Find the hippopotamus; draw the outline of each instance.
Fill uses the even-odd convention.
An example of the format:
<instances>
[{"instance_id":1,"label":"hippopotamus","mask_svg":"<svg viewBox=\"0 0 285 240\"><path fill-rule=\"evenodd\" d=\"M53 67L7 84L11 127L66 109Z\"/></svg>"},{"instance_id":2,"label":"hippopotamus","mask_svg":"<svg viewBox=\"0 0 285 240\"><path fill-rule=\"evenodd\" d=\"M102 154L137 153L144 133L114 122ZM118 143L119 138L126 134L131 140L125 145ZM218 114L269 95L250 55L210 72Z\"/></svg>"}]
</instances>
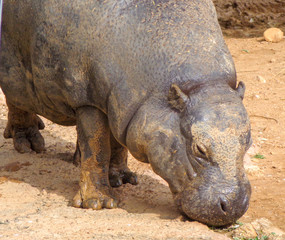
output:
<instances>
[{"instance_id":1,"label":"hippopotamus","mask_svg":"<svg viewBox=\"0 0 285 240\"><path fill-rule=\"evenodd\" d=\"M77 133L77 144L74 160L81 168L79 190L73 200L73 206L93 209L114 208L118 205L112 189L126 183L137 184L137 176L127 167L127 150L139 161L150 164L154 172L162 177L168 183L178 209L191 219L213 226L225 226L233 223L245 213L249 205L251 190L243 165L243 158L251 143L251 131L249 118L243 103L245 88L243 81L238 83L232 57L224 41L212 0L73 0L69 1L53 0L27 0L23 1L5 0L3 8L3 18L0 81L8 106L8 122L3 136L13 139L15 149L21 153L31 151L40 152L44 151L44 140L39 130L45 128L40 115L58 124L67 126L76 125Z\"/></svg>"}]
</instances>

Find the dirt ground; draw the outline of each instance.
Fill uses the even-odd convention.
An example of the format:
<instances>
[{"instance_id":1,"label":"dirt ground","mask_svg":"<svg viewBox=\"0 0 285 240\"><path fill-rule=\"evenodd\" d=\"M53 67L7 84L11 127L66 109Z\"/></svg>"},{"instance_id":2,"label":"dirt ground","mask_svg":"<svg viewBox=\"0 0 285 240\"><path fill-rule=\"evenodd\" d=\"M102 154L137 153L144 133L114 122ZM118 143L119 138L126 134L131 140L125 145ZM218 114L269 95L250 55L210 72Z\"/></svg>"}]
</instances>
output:
<instances>
[{"instance_id":1,"label":"dirt ground","mask_svg":"<svg viewBox=\"0 0 285 240\"><path fill-rule=\"evenodd\" d=\"M223 28L225 34L229 36L240 37L251 37L255 36L262 35L264 29L271 27L284 27L285 23L285 0L213 0L217 10L217 13L220 24Z\"/></svg>"},{"instance_id":2,"label":"dirt ground","mask_svg":"<svg viewBox=\"0 0 285 240\"><path fill-rule=\"evenodd\" d=\"M46 142L46 151L41 154L19 154L14 150L12 140L6 139L0 133L0 239L19 239L23 240L36 239L210 239L232 239L234 233L231 228L223 231L213 231L206 226L197 222L192 222L182 218L174 206L171 194L165 181L153 173L149 165L138 162L130 156L129 161L130 168L138 174L140 184L136 186L125 185L115 191L120 201L119 209L95 211L82 209L75 209L69 205L78 188L79 170L71 162L73 153L75 149L76 132L74 127L62 127L45 120L46 127L42 132ZM274 226L285 231L285 82L285 40L279 43L270 43L263 41L259 38L232 38L227 37L226 41L233 56L236 65L238 80L245 82L247 89L244 102L250 116L252 127L253 147L246 157L246 167L252 186L252 195L249 211L238 221L244 224L251 223L260 218L265 218L271 221ZM250 36L263 29L261 25L249 27L242 23L236 27L241 29L240 33L233 28L224 30L230 35L242 36ZM0 132L3 132L7 121L7 111L3 94L0 91ZM223 1L215 1L223 9L227 8L236 9L240 1L235 1L237 5L222 6ZM270 18L274 20L276 15L282 20L282 11L276 7L275 12ZM233 14L232 19L228 26L241 17ZM275 0L276 4L282 7L283 1ZM253 158L257 153L265 158ZM280 24L281 28L285 32L285 25ZM255 1L248 1L249 5ZM272 234L271 239L276 239ZM285 239L284 236L277 239Z\"/></svg>"}]
</instances>

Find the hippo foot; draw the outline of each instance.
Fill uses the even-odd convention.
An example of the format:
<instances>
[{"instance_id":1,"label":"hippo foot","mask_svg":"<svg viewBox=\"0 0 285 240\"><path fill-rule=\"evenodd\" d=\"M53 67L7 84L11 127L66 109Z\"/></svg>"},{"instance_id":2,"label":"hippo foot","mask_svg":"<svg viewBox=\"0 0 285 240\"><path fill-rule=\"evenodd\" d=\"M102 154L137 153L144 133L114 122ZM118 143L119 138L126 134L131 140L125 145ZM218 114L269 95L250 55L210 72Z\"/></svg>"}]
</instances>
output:
<instances>
[{"instance_id":1,"label":"hippo foot","mask_svg":"<svg viewBox=\"0 0 285 240\"><path fill-rule=\"evenodd\" d=\"M44 129L44 124L40 118L35 114L24 112L24 115L17 115L9 112L8 122L4 132L4 138L13 138L14 148L20 153L26 153L32 150L38 153L42 152L45 148L44 138L42 136L39 131L39 129Z\"/></svg>"},{"instance_id":2,"label":"hippo foot","mask_svg":"<svg viewBox=\"0 0 285 240\"><path fill-rule=\"evenodd\" d=\"M124 169L119 169L114 167L110 167L109 173L109 177L110 185L115 188L119 187L123 184L129 183L133 185L137 185L138 184L137 175L129 170L128 167L122 168Z\"/></svg>"},{"instance_id":3,"label":"hippo foot","mask_svg":"<svg viewBox=\"0 0 285 240\"><path fill-rule=\"evenodd\" d=\"M127 165L128 153L128 152L127 148L123 146L115 139L113 135L111 135L111 156L109 170L109 181L111 186L115 188L119 187L123 184L129 183L133 185L137 185L138 183L137 176L135 173L131 172Z\"/></svg>"},{"instance_id":4,"label":"hippo foot","mask_svg":"<svg viewBox=\"0 0 285 240\"><path fill-rule=\"evenodd\" d=\"M73 201L72 205L77 208L83 208L97 210L104 208L110 209L117 208L117 201L111 197L102 193L101 192L97 190L97 192L93 192L92 196L83 196L80 190L78 192L73 199Z\"/></svg>"}]
</instances>

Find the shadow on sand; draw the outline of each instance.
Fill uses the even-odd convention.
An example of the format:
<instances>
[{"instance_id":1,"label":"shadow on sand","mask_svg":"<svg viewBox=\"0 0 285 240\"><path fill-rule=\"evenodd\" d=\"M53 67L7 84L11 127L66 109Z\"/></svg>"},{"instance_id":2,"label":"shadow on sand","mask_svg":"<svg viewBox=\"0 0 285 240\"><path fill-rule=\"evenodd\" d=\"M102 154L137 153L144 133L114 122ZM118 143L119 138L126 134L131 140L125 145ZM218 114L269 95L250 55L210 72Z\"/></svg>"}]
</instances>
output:
<instances>
[{"instance_id":1,"label":"shadow on sand","mask_svg":"<svg viewBox=\"0 0 285 240\"><path fill-rule=\"evenodd\" d=\"M4 177L8 179L15 179L37 188L40 192L44 191L63 197L70 207L72 200L78 189L80 169L72 164L72 160L75 149L74 145L58 136L52 136L50 129L43 130L42 133L46 142L46 152L38 154L33 152L29 153L21 154L14 150L12 139L4 139L2 134L7 122L6 120L0 119L0 177ZM114 190L115 195L119 201L119 207L130 213L155 214L164 219L172 219L176 218L180 215L174 205L171 193L167 185L157 178L153 172L153 177L149 174L150 168L143 163L145 169L147 169L148 174L144 175L142 171L137 171L139 184L135 186L128 184L122 186ZM132 158L129 162L131 168L139 169L142 164L137 162ZM68 131L68 127L62 127L61 132ZM7 168L7 166L12 166L12 168Z\"/></svg>"}]
</instances>

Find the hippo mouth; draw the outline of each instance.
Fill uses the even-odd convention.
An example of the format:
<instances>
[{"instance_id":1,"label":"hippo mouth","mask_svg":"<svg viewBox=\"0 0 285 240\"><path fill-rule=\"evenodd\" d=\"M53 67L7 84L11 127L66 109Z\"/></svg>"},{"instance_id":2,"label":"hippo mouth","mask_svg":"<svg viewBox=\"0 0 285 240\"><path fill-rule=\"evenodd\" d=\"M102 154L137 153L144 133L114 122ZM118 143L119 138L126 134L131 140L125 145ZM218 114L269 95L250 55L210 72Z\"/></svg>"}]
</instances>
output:
<instances>
[{"instance_id":1,"label":"hippo mouth","mask_svg":"<svg viewBox=\"0 0 285 240\"><path fill-rule=\"evenodd\" d=\"M181 193L174 196L175 201L179 208L182 213L192 220L198 221L207 225L217 227L223 227L228 226L236 222L247 210L249 206L249 201L251 193L249 182L248 182L243 186L239 186L238 188L233 186L223 186L220 184L217 186L203 186L197 187L189 186L182 191Z\"/></svg>"}]
</instances>

